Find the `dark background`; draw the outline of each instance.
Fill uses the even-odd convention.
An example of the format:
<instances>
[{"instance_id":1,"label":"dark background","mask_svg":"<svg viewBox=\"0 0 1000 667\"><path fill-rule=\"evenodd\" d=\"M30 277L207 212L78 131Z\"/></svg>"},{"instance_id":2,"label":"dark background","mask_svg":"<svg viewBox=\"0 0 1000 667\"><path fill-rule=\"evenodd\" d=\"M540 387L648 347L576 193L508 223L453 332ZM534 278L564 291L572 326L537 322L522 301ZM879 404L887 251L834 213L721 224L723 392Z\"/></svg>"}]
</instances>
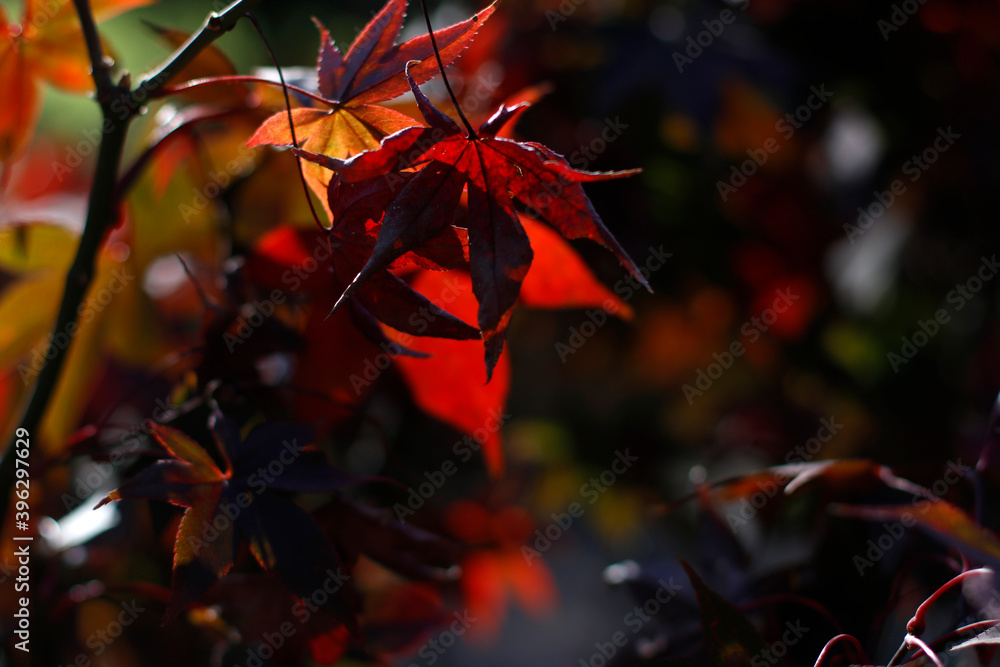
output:
<instances>
[{"instance_id":1,"label":"dark background","mask_svg":"<svg viewBox=\"0 0 1000 667\"><path fill-rule=\"evenodd\" d=\"M505 434L509 471L502 482L487 484L482 471L466 472L440 504L471 493L489 507L524 506L542 528L580 496L579 487L627 448L640 459L544 557L559 594L549 613L533 618L511 603L502 633L491 642L458 643L438 664L581 664L618 629L634 603L647 599L660 576L688 585L676 558L685 555L715 589L738 605L789 594L816 600L825 613L786 599L756 617L771 642L789 618L813 628L784 664L812 664L823 643L841 629L857 635L881 665L893 654L917 598L899 603L892 594L893 573L902 561L945 552L935 542L916 536L862 577L851 561L881 529L860 520L833 518L817 494L772 504L736 533L690 503L664 517L658 508L693 491L692 481L711 481L781 463L817 432L824 417L843 426L814 458L871 458L930 486L951 461L971 466L981 451L999 372L997 279L991 279L959 310L946 297L998 251L998 64L1000 12L996 3L929 0L887 36L880 27L903 2L752 0L745 10L717 2L647 2L640 0L583 0L562 19L555 0L505 0L482 36L493 52L474 56L501 80L497 100L544 81L553 90L522 118L517 133L568 156L592 142L611 118L627 127L586 168L597 170L643 168L641 176L586 187L599 214L640 265L659 246L673 255L651 279L656 293L632 295L633 322L611 320L563 362L556 349L587 321L584 311L520 310L509 335L513 377ZM319 16L342 45L348 43L377 6L356 1L264 3L258 14L283 66L311 66L317 41L309 16ZM657 654L685 655L697 651L696 612L689 597L655 618L615 657L624 664ZM110 22L108 39L137 71L160 56L137 32L138 17L193 30L208 3L170 1ZM454 436L414 410L395 407L395 447L404 468L437 469ZM94 121L93 107L53 96L42 122L69 135ZM247 25L220 43L242 69L270 64ZM852 243L845 229L898 178L907 190ZM789 290L800 298L757 340L744 335L742 326L770 306L777 290ZM683 391L737 340L747 352L691 402ZM943 307L951 319L896 371L889 358ZM903 166L948 127L960 137L915 181ZM680 73L673 58L726 10L736 16ZM778 147L724 202L717 185L773 139ZM615 286L625 275L608 252L584 243L576 245L606 285ZM821 87L833 93L790 137L776 126ZM634 559L642 574L629 587L609 587L602 578L608 564ZM432 7L436 28L460 19L477 6ZM971 485L949 487L947 499L971 509ZM984 496L983 525L997 528L994 496ZM943 582L943 571L926 565L926 582ZM423 31L414 6L407 30ZM401 656L399 664L430 664ZM460 67L455 79L477 75ZM883 626L882 613L900 608Z\"/></svg>"}]
</instances>

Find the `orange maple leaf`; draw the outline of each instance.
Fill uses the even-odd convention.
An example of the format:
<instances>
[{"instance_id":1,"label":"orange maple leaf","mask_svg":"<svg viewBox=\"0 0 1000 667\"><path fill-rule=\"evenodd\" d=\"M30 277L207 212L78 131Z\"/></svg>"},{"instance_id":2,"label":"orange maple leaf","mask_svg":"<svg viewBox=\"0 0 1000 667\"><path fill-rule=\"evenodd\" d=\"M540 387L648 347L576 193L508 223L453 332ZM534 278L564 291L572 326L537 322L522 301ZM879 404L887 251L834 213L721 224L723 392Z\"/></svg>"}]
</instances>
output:
<instances>
[{"instance_id":1,"label":"orange maple leaf","mask_svg":"<svg viewBox=\"0 0 1000 667\"><path fill-rule=\"evenodd\" d=\"M322 37L317 67L319 96L314 99L319 108L299 108L292 111L296 135L301 147L310 152L345 159L361 152L378 148L383 137L419 123L405 114L375 104L404 95L409 90L403 72L406 62L416 61L409 71L418 83L430 80L438 72L429 33L395 46L405 15L407 0L389 0L383 8L364 28L344 56L335 46L324 26L316 21ZM441 59L446 67L457 59L481 26L494 13L494 4L469 19L434 32ZM292 143L287 113L282 111L267 119L248 142L247 146L272 145L286 146ZM331 220L333 216L327 202L327 188L332 172L316 163L303 164L305 179L318 197Z\"/></svg>"},{"instance_id":2,"label":"orange maple leaf","mask_svg":"<svg viewBox=\"0 0 1000 667\"><path fill-rule=\"evenodd\" d=\"M11 22L0 6L0 98L3 102L0 106L0 162L5 162L21 150L31 137L38 118L42 99L40 84L46 82L70 92L85 93L92 89L91 65L79 22L73 3L65 0L59 2L27 0L20 23ZM152 0L93 0L90 4L96 21L105 20L132 8L150 3Z\"/></svg>"}]
</instances>

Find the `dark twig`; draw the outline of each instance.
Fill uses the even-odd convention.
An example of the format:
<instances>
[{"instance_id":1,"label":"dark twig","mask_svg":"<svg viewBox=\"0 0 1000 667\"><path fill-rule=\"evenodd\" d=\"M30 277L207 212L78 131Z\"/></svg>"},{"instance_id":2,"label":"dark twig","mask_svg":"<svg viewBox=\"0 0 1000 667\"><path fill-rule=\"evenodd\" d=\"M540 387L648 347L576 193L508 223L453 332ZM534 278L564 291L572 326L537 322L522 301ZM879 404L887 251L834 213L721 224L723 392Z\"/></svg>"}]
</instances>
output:
<instances>
[{"instance_id":1,"label":"dark twig","mask_svg":"<svg viewBox=\"0 0 1000 667\"><path fill-rule=\"evenodd\" d=\"M421 0L421 5L427 28L432 46L444 83L459 116L467 129L470 139L476 139L476 133L472 126L462 111L456 96L449 82L436 42L426 2L426 0Z\"/></svg>"},{"instance_id":2,"label":"dark twig","mask_svg":"<svg viewBox=\"0 0 1000 667\"><path fill-rule=\"evenodd\" d=\"M104 119L103 132L90 191L85 223L77 251L69 270L54 329L36 385L20 422L20 428L35 436L59 379L70 345L59 345L57 333L75 330L78 311L93 279L96 257L107 232L118 218L117 180L129 123L147 99L187 65L206 47L233 27L241 16L261 0L236 0L220 13L211 14L200 29L152 74L148 76L133 90L128 87L129 78L124 75L118 84L113 83L101 49L100 38L88 0L74 0L91 60L92 74ZM15 479L14 437L0 465L0 520L6 516Z\"/></svg>"}]
</instances>

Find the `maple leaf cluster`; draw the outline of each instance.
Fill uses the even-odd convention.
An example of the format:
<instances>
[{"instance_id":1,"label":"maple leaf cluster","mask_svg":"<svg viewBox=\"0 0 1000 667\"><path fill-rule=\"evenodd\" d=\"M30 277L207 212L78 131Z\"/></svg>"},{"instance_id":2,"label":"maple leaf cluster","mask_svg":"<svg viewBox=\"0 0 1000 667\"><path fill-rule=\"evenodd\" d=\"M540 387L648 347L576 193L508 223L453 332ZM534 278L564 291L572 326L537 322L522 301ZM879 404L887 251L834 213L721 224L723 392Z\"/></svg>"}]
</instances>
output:
<instances>
[{"instance_id":1,"label":"maple leaf cluster","mask_svg":"<svg viewBox=\"0 0 1000 667\"><path fill-rule=\"evenodd\" d=\"M165 620L173 620L224 590L245 544L257 564L291 594L335 620L310 627L308 652L318 663L334 662L374 618L364 616L351 576L361 556L411 579L437 583L454 580L460 562L470 571L463 589L483 614L506 594L482 585L502 570L527 610L546 610L555 595L546 567L517 567L513 540L469 554L469 543L481 539L453 531L465 545L392 519L391 513L347 499L346 488L382 480L358 479L332 464L326 447L333 425L358 414L378 371L394 363L420 409L465 433L460 456L479 451L491 476L504 471L500 434L510 372L503 350L514 306L603 307L628 318L631 309L595 278L567 240L590 239L610 250L642 286L647 280L604 225L581 185L637 173L581 171L541 144L516 140L512 129L531 102L504 102L475 128L457 108L458 122L435 106L420 88L458 59L497 9L494 3L463 22L399 43L407 0L389 0L343 53L321 22L315 91L292 86L294 109L271 80L240 75L222 52L210 46L164 83L151 104L166 96L147 146L115 183L117 214L98 253L87 313L40 437L55 462L78 456L107 457L107 419L79 428L90 415L113 413L117 406L91 388L115 376L113 364L160 369L172 387L170 406L147 431L154 445L140 452L145 464L96 505L144 497L185 508L177 519ZM0 166L16 164L15 187L37 169L31 141L43 82L81 93L93 90L89 58L71 2L49 7L29 0L19 25L0 13L0 112ZM11 408L29 393L43 363L24 366L24 357L41 358L57 305L49 296L59 289L72 256L74 233L46 223L18 223L0 231L0 268L12 277L0 300L0 314L30 311L30 318L11 334L0 362L8 371L21 362L23 386L4 385L0 397ZM290 165L294 154L304 183L321 204L315 226L286 192L261 206L256 188ZM179 258L187 279L174 296L158 296L154 285L164 257ZM219 233L210 188L231 194L241 182L229 238ZM91 0L96 18L105 18L147 0ZM183 31L154 27L159 38L177 49L190 40ZM412 93L420 119L384 104ZM249 150L263 145L291 149L282 156ZM267 370L266 362L294 358L288 369ZM317 504L308 512L295 499L310 493ZM509 99L535 100L539 91L531 88ZM101 293L117 295L111 304L92 305ZM522 516L514 523L519 536L532 526ZM58 178L80 176L58 162ZM503 605L483 627L496 629ZM181 219L163 201L174 196ZM213 268L228 250L231 261ZM497 536L509 525L497 519Z\"/></svg>"},{"instance_id":2,"label":"maple leaf cluster","mask_svg":"<svg viewBox=\"0 0 1000 667\"><path fill-rule=\"evenodd\" d=\"M463 117L464 127L434 106L418 87L437 73L430 34L393 46L403 23L405 0L391 0L342 56L320 23L321 45L317 66L321 108L297 109L290 116L303 145L293 152L313 164L306 181L327 204L332 244L353 247L333 263L337 280L348 281L334 309L358 292L378 319L407 333L465 339L480 334L484 342L488 379L503 350L506 329L533 257L531 244L515 208L516 201L568 239L588 238L610 249L638 282L650 288L641 272L603 223L579 184L631 175L639 171L591 172L573 169L563 157L537 143L516 141L497 135L529 108L529 102L509 107L504 104L476 130ZM439 271L459 267L466 255L478 308L478 334L447 317L433 332L410 332L382 303L397 300L401 292L386 270L412 264ZM470 19L434 33L443 65L457 58L483 22L493 15L495 4ZM266 120L247 145L290 145L293 137L286 114L280 112ZM401 96L409 88L426 125L371 103Z\"/></svg>"},{"instance_id":3,"label":"maple leaf cluster","mask_svg":"<svg viewBox=\"0 0 1000 667\"><path fill-rule=\"evenodd\" d=\"M818 316L827 300L825 279L805 268L830 249L829 226L800 224L817 188L786 188L790 170L776 165L723 207L745 232L721 243L752 316L780 290L800 295L765 334L741 375L695 412L665 393L731 337L739 300L694 268L700 288L648 316L627 361L635 372L627 386L600 386L602 404L566 400L569 409L646 403L615 431L639 446L647 478L598 487L585 483L587 446L570 462L563 432L546 421L513 423L518 457L502 481L512 360L504 352L518 308L586 308L595 332L648 279L606 227L582 187L638 171L592 172L515 132L543 88L479 90L462 108L444 73L449 66L467 82L490 67L506 28L527 6L501 13L496 3L449 27L401 42L407 0L389 0L344 51L321 21L315 79L243 75L210 41L230 30L253 0L238 0L210 16L199 33L149 26L174 53L135 89L95 25L150 0L25 0L17 22L0 6L0 408L2 431L14 431L20 413L30 413L31 455L17 460L23 498L4 519L40 518L32 549L35 656L45 664L171 662L274 665L396 662L405 653L425 658L442 628L472 643L498 638L510 604L532 617L552 612L559 595L547 552L602 490L604 501L559 548L593 550L595 535L616 551L642 544L643 564L629 559L605 569L605 583L625 587L639 604L624 619L636 638L615 660L696 665L745 664L761 657L830 664L880 664L895 624L883 622L913 608L935 573L911 567L926 562L958 573L918 605L892 663L941 662L937 653L973 647L982 665L994 659L997 643L992 570L1000 561L1000 541L987 520L1000 434L1000 401L995 405L976 467L950 462L941 479L926 487L872 460L839 457L865 446L872 414L850 391L816 391L825 381L802 352L819 350L871 389L877 376L871 322ZM697 115L676 104L659 118L657 141L691 157L702 149L736 157L759 146L778 112L754 84L718 66L713 76L668 82L668 93L692 97ZM690 495L649 508L652 491L673 498L677 479L654 455L667 440L718 442L720 414L730 414L722 443L707 450L718 469L747 466L746 443L770 457L770 444L797 433L805 377L809 405L845 410L845 434L822 455L825 437L809 438L804 459L715 481L710 468L689 470ZM35 134L45 89L95 95L106 122L74 147ZM989 12L963 15L946 1L928 23L939 45L955 33L966 83L993 70L974 66ZM862 576L866 591L892 591L884 612L867 596L832 640L783 623L792 605L827 624ZM693 564L651 553L640 507L666 517L694 502L698 512L675 516ZM609 292L573 247L586 238L610 251L630 275L628 290ZM668 47L641 11L616 37L655 65ZM566 33L527 45L534 58L504 59L505 83L524 83ZM157 611L131 620L120 641L93 646L120 617L114 601L131 597ZM954 589L963 584L960 611L992 615L932 639ZM820 512L791 550L759 548L811 508ZM782 154L786 166L815 151L817 132ZM747 401L758 375L785 388ZM75 228L74 205L88 209L82 233ZM532 503L551 523L516 503L534 495ZM931 479L914 458L905 473ZM0 564L17 545L0 539ZM651 222L664 223L669 207L655 207ZM620 622L606 637L622 648ZM124 133L140 115L141 137ZM543 383L523 396L549 397ZM440 74L451 101L431 81ZM780 248L806 249L790 260Z\"/></svg>"}]
</instances>

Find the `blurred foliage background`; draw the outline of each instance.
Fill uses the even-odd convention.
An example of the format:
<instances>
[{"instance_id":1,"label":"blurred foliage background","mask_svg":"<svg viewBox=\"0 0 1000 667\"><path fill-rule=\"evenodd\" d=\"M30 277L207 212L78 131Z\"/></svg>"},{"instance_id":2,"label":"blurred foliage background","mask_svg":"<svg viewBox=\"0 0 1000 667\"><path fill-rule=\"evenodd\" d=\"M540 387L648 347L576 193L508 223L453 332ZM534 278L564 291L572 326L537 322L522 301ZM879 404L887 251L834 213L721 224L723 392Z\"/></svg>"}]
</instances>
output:
<instances>
[{"instance_id":1,"label":"blurred foliage background","mask_svg":"<svg viewBox=\"0 0 1000 667\"><path fill-rule=\"evenodd\" d=\"M651 277L655 295L624 288L624 274L608 253L582 242L576 246L600 277L634 308L635 317L590 328L586 311L520 310L511 328L512 383L504 436L509 471L496 483L468 467L432 501L444 527L458 500L471 497L483 509L470 520L484 522L518 506L542 529L581 497L581 486L626 450L639 458L531 568L549 568L555 587L513 569L489 599L500 620L491 637L458 644L433 660L447 665L580 664L617 630L648 582L671 576L685 582L675 557L686 555L717 590L738 603L789 592L818 600L846 631L864 636L890 600L891 564L876 581L859 577L850 559L872 534L864 522L830 518L813 497L770 505L744 530L732 532L688 506L665 517L657 509L692 492L696 484L783 463L829 419L843 426L814 458L872 458L929 485L951 460L973 465L982 446L989 410L1000 386L998 282L992 273L973 296L969 281L1000 248L998 233L1000 6L984 0L925 0L911 16L900 3L853 0L751 0L747 6L708 1L569 0L504 0L467 55L476 67L459 64L453 77L472 92L476 81L497 82L496 100L546 82L552 89L522 120L517 133L571 157L590 147L586 169L643 168L640 176L586 187L598 212L640 266L658 250L672 255ZM339 43L349 43L377 6L355 0L347 2L264 2L258 14L283 66L310 67L318 40L308 17L320 17ZM394 398L406 390L390 377L368 405L392 442L392 456L374 468L420 480L422 470L438 470L456 440L455 433ZM169 0L110 21L103 31L127 68L140 72L164 55L141 22L195 29L209 2ZM615 659L623 663L690 648L694 611L678 609L651 622ZM70 138L99 122L92 102L50 92L40 131ZM218 44L243 71L271 63L246 24ZM812 663L834 625L807 615L815 628L788 664ZM910 360L903 349L940 308L949 316ZM706 387L698 382L736 341L747 350ZM448 3L432 8L435 27L453 23L477 7ZM765 331L756 324L781 290L797 297ZM607 566L629 560L644 574L619 587L621 571ZM899 180L904 186L880 215L873 206ZM364 429L344 448L366 461ZM968 507L972 491L958 484L947 497ZM988 495L984 524L996 529L996 506ZM950 131L956 138L944 150L934 149L937 136ZM535 544L535 535L524 531L510 549ZM406 31L423 32L412 6ZM398 664L433 664L426 659L403 654ZM969 285L970 298L948 298L959 285ZM860 228L859 208L872 214L872 224ZM914 155L935 159L916 171Z\"/></svg>"}]
</instances>

